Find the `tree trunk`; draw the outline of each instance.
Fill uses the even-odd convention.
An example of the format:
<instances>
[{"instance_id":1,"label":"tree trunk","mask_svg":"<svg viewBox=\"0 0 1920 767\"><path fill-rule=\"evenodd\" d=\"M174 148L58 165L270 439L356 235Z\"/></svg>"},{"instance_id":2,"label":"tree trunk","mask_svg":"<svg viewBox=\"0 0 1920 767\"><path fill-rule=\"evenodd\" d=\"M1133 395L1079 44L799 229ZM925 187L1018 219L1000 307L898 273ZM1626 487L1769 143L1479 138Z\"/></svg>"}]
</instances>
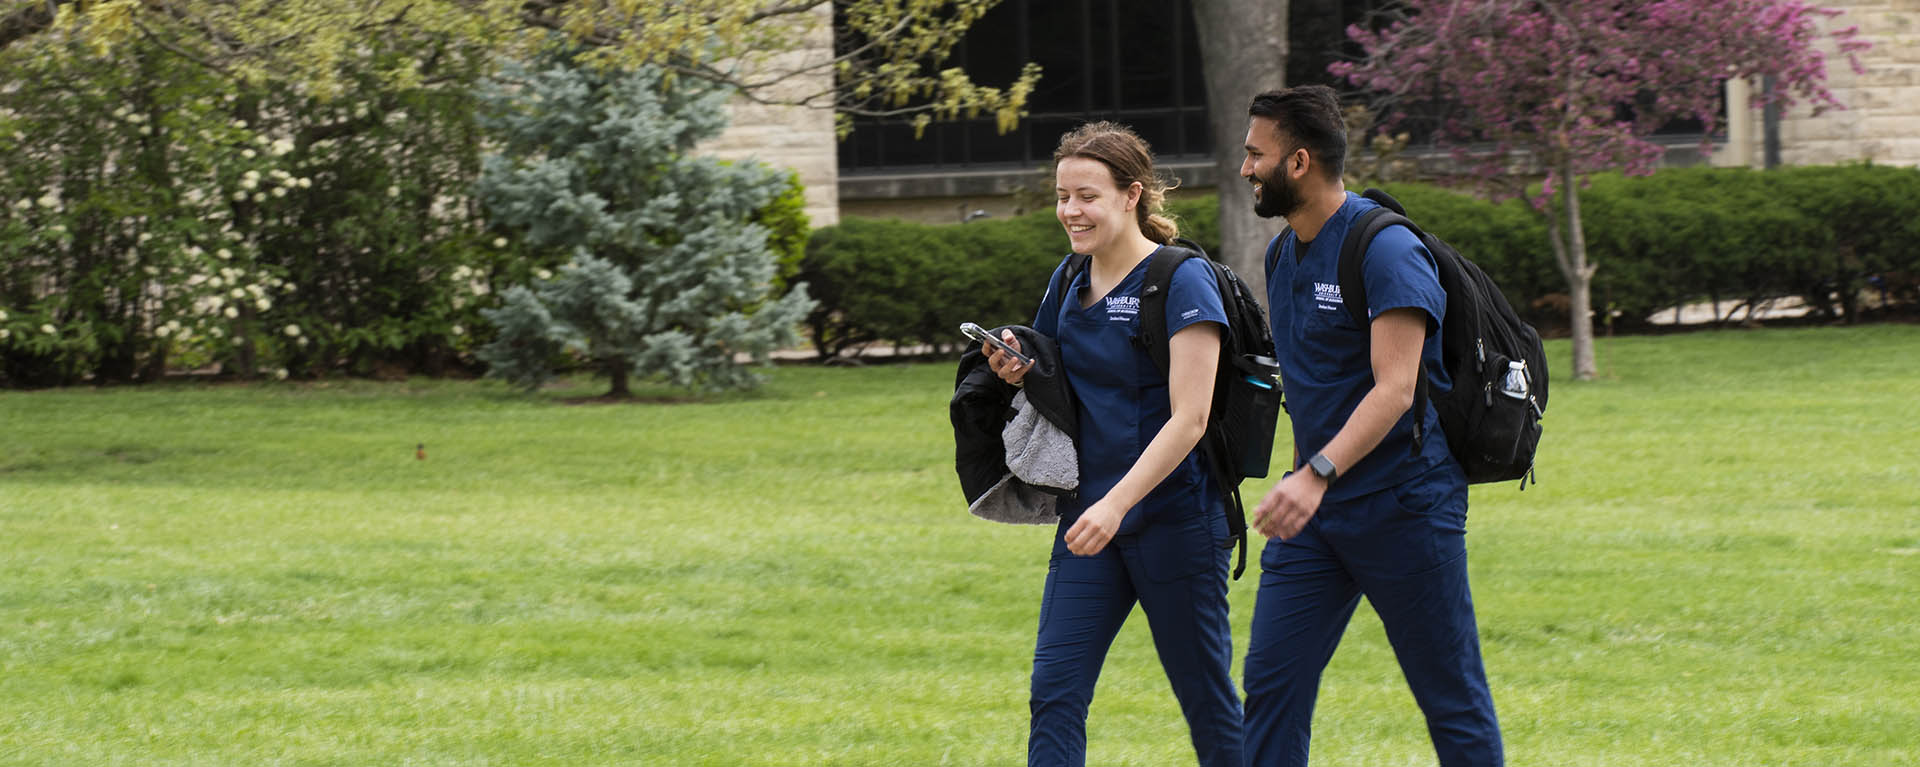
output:
<instances>
[{"instance_id":1,"label":"tree trunk","mask_svg":"<svg viewBox=\"0 0 1920 767\"><path fill-rule=\"evenodd\" d=\"M237 343L234 349L235 368L232 372L239 378L249 380L259 377L256 347L255 331L258 325L253 308L239 300L240 317L229 325Z\"/></svg>"},{"instance_id":2,"label":"tree trunk","mask_svg":"<svg viewBox=\"0 0 1920 767\"><path fill-rule=\"evenodd\" d=\"M1540 212L1546 219L1549 238L1557 264L1568 286L1569 324L1572 335L1573 373L1576 380L1592 380L1596 374L1591 304L1591 279L1595 269L1587 263L1587 254L1579 216L1578 180L1571 175L1570 163L1562 161L1551 164L1559 170L1558 182L1564 189L1564 197L1550 200ZM1555 209L1563 201L1563 208Z\"/></svg>"},{"instance_id":3,"label":"tree trunk","mask_svg":"<svg viewBox=\"0 0 1920 767\"><path fill-rule=\"evenodd\" d=\"M607 397L627 398L632 396L629 384L629 372L631 365L627 359L619 358L608 361L607 369L611 382L611 387Z\"/></svg>"},{"instance_id":4,"label":"tree trunk","mask_svg":"<svg viewBox=\"0 0 1920 767\"><path fill-rule=\"evenodd\" d=\"M1589 263L1580 214L1579 191L1580 180L1572 175L1570 164L1562 166L1562 178L1565 184L1569 267L1568 271L1570 320L1572 338L1573 373L1576 380L1593 380L1597 375L1591 305L1591 282L1597 268Z\"/></svg>"},{"instance_id":5,"label":"tree trunk","mask_svg":"<svg viewBox=\"0 0 1920 767\"><path fill-rule=\"evenodd\" d=\"M1284 0L1193 0L1193 13L1203 59L1216 183L1219 195L1221 248L1215 256L1250 283L1264 286L1263 254L1270 240L1285 228L1283 219L1262 219L1254 214L1251 187L1239 175L1248 121L1247 108L1255 94L1284 86L1288 43L1288 3ZM1266 290L1255 290L1262 305L1266 303Z\"/></svg>"}]
</instances>

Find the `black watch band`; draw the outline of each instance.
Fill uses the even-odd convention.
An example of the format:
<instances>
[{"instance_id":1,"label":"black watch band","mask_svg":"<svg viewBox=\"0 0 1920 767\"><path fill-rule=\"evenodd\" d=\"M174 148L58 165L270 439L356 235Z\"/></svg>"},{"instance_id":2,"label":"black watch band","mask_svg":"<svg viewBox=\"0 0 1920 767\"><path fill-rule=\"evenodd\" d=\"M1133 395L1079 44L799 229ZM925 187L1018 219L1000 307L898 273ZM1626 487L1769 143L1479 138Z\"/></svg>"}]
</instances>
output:
<instances>
[{"instance_id":1,"label":"black watch band","mask_svg":"<svg viewBox=\"0 0 1920 767\"><path fill-rule=\"evenodd\" d=\"M1338 477L1338 470L1332 462L1321 453L1317 453L1308 459L1307 465L1311 471L1331 484Z\"/></svg>"}]
</instances>

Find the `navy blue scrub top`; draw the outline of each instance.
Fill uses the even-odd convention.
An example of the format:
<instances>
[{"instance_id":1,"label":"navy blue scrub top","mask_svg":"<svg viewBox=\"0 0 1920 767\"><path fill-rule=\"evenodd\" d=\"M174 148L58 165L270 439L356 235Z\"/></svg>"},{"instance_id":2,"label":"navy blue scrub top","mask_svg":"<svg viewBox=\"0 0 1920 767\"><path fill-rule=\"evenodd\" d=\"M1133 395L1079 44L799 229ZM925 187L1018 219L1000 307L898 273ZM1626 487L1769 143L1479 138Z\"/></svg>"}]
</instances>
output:
<instances>
[{"instance_id":1,"label":"navy blue scrub top","mask_svg":"<svg viewBox=\"0 0 1920 767\"><path fill-rule=\"evenodd\" d=\"M1080 485L1076 497L1061 504L1062 519L1068 524L1115 487L1170 418L1168 378L1132 338L1138 335L1139 298L1150 259L1143 259L1117 286L1090 306L1081 308L1092 269L1083 270L1063 292L1073 299L1064 301L1049 288L1032 325L1058 342L1065 371L1078 401ZM1197 447L1149 494L1128 511L1117 533L1136 533L1149 521L1205 512L1216 497ZM1174 271L1166 304L1168 337L1199 321L1227 325L1222 302L1211 268L1199 259L1188 259ZM1064 260L1048 284L1057 283Z\"/></svg>"},{"instance_id":2,"label":"navy blue scrub top","mask_svg":"<svg viewBox=\"0 0 1920 767\"><path fill-rule=\"evenodd\" d=\"M1271 319L1299 461L1303 461L1322 449L1338 433L1373 385L1369 328L1356 327L1342 299L1338 269L1341 244L1356 216L1379 205L1348 191L1347 199L1298 258L1297 239L1291 229L1275 239L1280 252L1267 277ZM1392 309L1416 308L1427 314L1428 334L1421 354L1432 393L1449 391L1451 383L1440 363L1439 325L1447 305L1432 255L1409 229L1395 226L1381 231L1370 245L1362 267L1370 319ZM1419 455L1412 455L1413 413L1403 415L1381 443L1354 466L1344 468L1323 499L1344 501L1418 477L1450 458L1430 396L1424 416L1429 434Z\"/></svg>"}]
</instances>

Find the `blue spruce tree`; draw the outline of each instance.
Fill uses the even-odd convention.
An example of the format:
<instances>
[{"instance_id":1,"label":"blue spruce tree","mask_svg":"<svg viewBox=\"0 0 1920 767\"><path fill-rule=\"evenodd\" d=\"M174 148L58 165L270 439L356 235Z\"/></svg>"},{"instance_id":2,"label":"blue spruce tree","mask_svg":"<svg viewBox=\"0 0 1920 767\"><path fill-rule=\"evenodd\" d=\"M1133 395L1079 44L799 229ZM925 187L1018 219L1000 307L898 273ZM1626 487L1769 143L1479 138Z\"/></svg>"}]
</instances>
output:
<instances>
[{"instance_id":1,"label":"blue spruce tree","mask_svg":"<svg viewBox=\"0 0 1920 767\"><path fill-rule=\"evenodd\" d=\"M566 255L572 259L552 277L507 290L502 307L485 312L499 336L479 352L491 375L531 389L553 376L556 361L571 353L609 376L612 396L627 396L630 379L660 379L677 386L717 389L754 387L761 379L736 359L742 353L763 366L771 350L798 342L797 326L813 304L802 285L775 297L776 253L768 246L768 231L751 219L782 191L785 177L758 163L728 163L691 154L696 142L716 135L724 128L727 91L687 78L670 78L654 68L614 73L575 65L564 54L533 65L509 66L483 93L490 108L487 123L500 152L486 158L477 193L493 226L515 232L523 246Z\"/></svg>"}]
</instances>

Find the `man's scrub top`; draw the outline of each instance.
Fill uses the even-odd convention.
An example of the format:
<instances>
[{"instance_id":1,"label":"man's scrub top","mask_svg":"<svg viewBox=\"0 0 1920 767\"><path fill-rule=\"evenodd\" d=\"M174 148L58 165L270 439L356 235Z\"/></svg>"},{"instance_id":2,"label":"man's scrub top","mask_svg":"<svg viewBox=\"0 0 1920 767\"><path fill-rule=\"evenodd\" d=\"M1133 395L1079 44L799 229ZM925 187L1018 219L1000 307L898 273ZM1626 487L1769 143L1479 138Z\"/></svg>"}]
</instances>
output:
<instances>
[{"instance_id":1,"label":"man's scrub top","mask_svg":"<svg viewBox=\"0 0 1920 767\"><path fill-rule=\"evenodd\" d=\"M1304 462L1331 441L1374 385L1370 348L1370 328L1357 327L1344 303L1337 269L1342 243L1357 215L1380 205L1348 191L1346 201L1302 252L1291 229L1276 237L1268 252L1268 293L1272 325L1299 462ZM1419 454L1412 453L1414 413L1403 414L1380 444L1353 467L1340 467L1340 477L1328 488L1324 500L1335 501L1353 498L1406 482L1451 459L1431 398L1452 388L1440 360L1440 323L1446 308L1446 295L1439 282L1434 257L1409 229L1395 225L1380 232L1370 245L1362 265L1369 319L1394 309L1415 308L1426 315L1428 332L1421 354L1431 393L1424 413L1427 435Z\"/></svg>"},{"instance_id":2,"label":"man's scrub top","mask_svg":"<svg viewBox=\"0 0 1920 767\"><path fill-rule=\"evenodd\" d=\"M1076 498L1063 500L1060 510L1065 523L1070 525L1085 509L1106 495L1123 477L1170 418L1168 379L1134 337L1139 336L1139 299L1151 257L1140 262L1118 285L1090 305L1082 308L1092 269L1083 269L1064 290L1065 301L1049 287L1032 326L1057 340L1065 371L1078 401L1080 484ZM1152 520L1202 514L1219 502L1197 445L1163 482L1126 513L1117 534L1135 533ZM1166 303L1168 337L1200 321L1227 325L1222 302L1211 267L1195 257L1182 263L1173 273ZM1057 284L1065 260L1048 283Z\"/></svg>"}]
</instances>

